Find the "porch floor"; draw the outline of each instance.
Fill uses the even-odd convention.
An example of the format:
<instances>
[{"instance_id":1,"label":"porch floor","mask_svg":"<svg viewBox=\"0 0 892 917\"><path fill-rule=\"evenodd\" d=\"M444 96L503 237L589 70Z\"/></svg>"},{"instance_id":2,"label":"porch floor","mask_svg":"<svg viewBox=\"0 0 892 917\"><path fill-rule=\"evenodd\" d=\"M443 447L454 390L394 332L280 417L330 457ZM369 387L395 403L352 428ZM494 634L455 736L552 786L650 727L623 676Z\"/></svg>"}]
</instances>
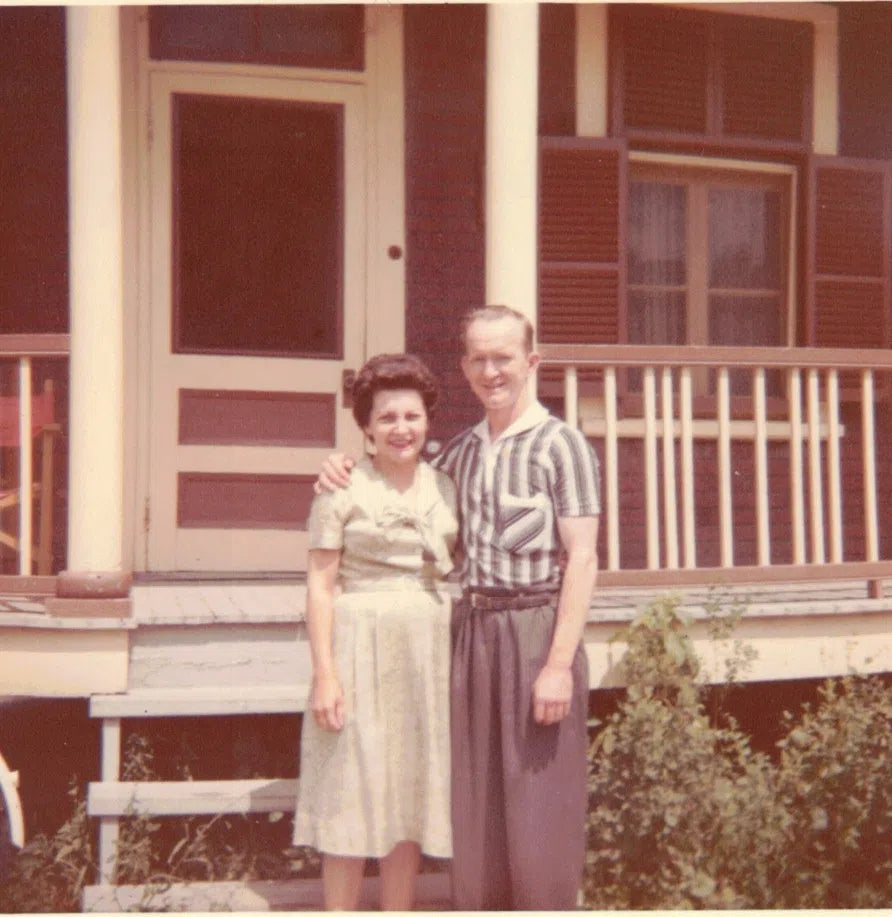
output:
<instances>
[{"instance_id":1,"label":"porch floor","mask_svg":"<svg viewBox=\"0 0 892 917\"><path fill-rule=\"evenodd\" d=\"M28 627L62 629L88 629L131 628L150 625L199 625L213 623L290 623L303 621L306 592L304 579L154 579L138 580L132 588L132 618L55 617L47 611L45 594L0 593L0 627ZM870 598L865 580L830 581L811 584L769 584L713 588L689 587L678 590L643 588L597 588L588 617L589 623L627 623L657 598L673 594L695 619L705 614L708 607L730 608L743 606L747 617L778 617L880 613L892 609L892 579L883 581L883 598Z\"/></svg>"},{"instance_id":2,"label":"porch floor","mask_svg":"<svg viewBox=\"0 0 892 917\"><path fill-rule=\"evenodd\" d=\"M710 588L659 589L645 588L597 588L588 617L590 623L624 623L630 621L654 600L667 595L674 595L695 618L706 614L706 607L730 608L744 606L747 617L784 617L804 615L831 615L853 613L887 612L892 606L892 580L884 581L883 598L870 598L867 584L863 579L805 584L773 584ZM287 623L303 620L306 592L304 580L276 581L198 580L156 581L136 582L132 590L134 622L138 625L275 622Z\"/></svg>"}]
</instances>

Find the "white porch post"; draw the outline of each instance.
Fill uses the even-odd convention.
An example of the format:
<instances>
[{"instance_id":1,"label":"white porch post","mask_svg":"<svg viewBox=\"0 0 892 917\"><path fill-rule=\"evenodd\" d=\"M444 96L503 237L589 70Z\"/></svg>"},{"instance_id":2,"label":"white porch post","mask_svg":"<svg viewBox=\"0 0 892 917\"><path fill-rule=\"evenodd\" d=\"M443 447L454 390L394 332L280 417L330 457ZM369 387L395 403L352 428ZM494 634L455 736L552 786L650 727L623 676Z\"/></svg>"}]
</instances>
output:
<instances>
[{"instance_id":1,"label":"white porch post","mask_svg":"<svg viewBox=\"0 0 892 917\"><path fill-rule=\"evenodd\" d=\"M123 223L122 211L121 94L119 15L117 7L77 6L66 9L69 178L70 318L71 345L70 370L70 491L68 529L68 569L60 579L59 594L87 595L110 594L100 584L121 579L123 556Z\"/></svg>"},{"instance_id":2,"label":"white porch post","mask_svg":"<svg viewBox=\"0 0 892 917\"><path fill-rule=\"evenodd\" d=\"M495 3L487 7L486 180L486 249L485 286L487 302L506 304L524 313L535 323L537 292L537 185L538 79L538 4Z\"/></svg>"}]
</instances>

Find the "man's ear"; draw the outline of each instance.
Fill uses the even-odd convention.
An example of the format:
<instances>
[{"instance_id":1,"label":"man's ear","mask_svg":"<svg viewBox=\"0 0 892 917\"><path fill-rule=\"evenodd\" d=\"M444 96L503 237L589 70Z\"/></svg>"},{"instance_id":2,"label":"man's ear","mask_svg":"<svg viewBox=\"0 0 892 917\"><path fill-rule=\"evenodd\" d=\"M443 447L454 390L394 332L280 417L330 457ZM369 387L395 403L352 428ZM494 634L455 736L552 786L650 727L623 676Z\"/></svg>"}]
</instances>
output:
<instances>
[{"instance_id":1,"label":"man's ear","mask_svg":"<svg viewBox=\"0 0 892 917\"><path fill-rule=\"evenodd\" d=\"M528 356L528 364L531 372L536 370L541 361L541 355L536 351L531 351Z\"/></svg>"}]
</instances>

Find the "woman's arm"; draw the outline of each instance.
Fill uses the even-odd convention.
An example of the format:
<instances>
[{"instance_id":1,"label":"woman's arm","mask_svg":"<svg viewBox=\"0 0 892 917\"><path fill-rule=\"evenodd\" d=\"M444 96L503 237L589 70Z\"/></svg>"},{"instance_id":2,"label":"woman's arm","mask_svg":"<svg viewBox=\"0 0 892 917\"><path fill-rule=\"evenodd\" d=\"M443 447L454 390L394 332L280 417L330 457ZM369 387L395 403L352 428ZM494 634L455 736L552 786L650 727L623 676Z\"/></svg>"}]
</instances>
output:
<instances>
[{"instance_id":1,"label":"woman's arm","mask_svg":"<svg viewBox=\"0 0 892 917\"><path fill-rule=\"evenodd\" d=\"M306 623L310 644L313 672L313 680L310 698L310 710L320 728L330 731L340 731L344 724L344 701L343 692L334 665L332 649L332 635L334 608L334 596L341 551L332 549L311 549L309 553L307 580L307 602Z\"/></svg>"}]
</instances>

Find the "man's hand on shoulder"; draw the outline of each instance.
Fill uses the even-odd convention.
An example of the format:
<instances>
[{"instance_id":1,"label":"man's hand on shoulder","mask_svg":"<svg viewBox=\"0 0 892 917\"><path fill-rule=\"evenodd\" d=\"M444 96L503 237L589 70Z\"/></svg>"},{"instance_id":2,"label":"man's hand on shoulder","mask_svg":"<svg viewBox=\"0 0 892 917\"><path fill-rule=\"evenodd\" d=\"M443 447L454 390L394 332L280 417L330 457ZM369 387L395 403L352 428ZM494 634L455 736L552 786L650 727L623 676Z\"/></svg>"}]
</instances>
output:
<instances>
[{"instance_id":1,"label":"man's hand on shoulder","mask_svg":"<svg viewBox=\"0 0 892 917\"><path fill-rule=\"evenodd\" d=\"M342 453L333 453L327 457L323 463L321 471L314 484L314 491L317 495L327 492L334 492L338 489L346 488L350 481L350 474L355 464L355 459Z\"/></svg>"},{"instance_id":2,"label":"man's hand on shoulder","mask_svg":"<svg viewBox=\"0 0 892 917\"><path fill-rule=\"evenodd\" d=\"M570 668L546 664L539 673L533 687L533 712L535 722L544 725L549 725L559 722L569 714L573 693L573 678Z\"/></svg>"}]
</instances>

